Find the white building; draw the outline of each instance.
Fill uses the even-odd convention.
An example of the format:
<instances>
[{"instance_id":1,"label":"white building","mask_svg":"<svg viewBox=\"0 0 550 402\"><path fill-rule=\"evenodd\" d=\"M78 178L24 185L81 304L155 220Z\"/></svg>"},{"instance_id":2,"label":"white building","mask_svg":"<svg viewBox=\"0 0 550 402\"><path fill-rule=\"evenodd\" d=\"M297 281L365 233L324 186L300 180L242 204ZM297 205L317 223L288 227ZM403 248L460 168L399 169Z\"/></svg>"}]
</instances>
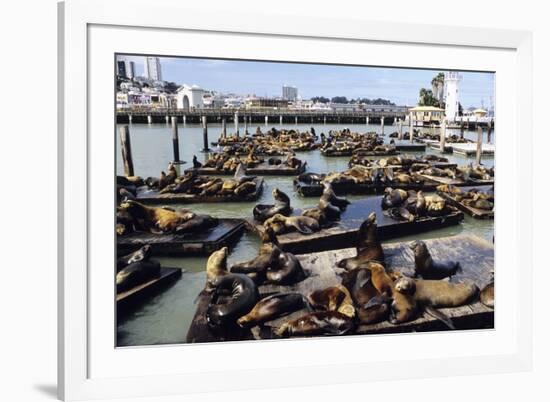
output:
<instances>
[{"instance_id":1,"label":"white building","mask_svg":"<svg viewBox=\"0 0 550 402\"><path fill-rule=\"evenodd\" d=\"M203 100L203 96L205 92L203 89L196 85L189 86L185 84L179 88L178 88L176 97L177 101L177 109L183 109L188 110L191 108L202 108L204 105Z\"/></svg>"},{"instance_id":2,"label":"white building","mask_svg":"<svg viewBox=\"0 0 550 402\"><path fill-rule=\"evenodd\" d=\"M298 96L298 89L295 87L284 85L283 84L282 91L282 98L286 100L293 101L293 102L297 100Z\"/></svg>"},{"instance_id":3,"label":"white building","mask_svg":"<svg viewBox=\"0 0 550 402\"><path fill-rule=\"evenodd\" d=\"M124 56L118 56L117 59L117 75L130 79L133 79L135 76L135 63Z\"/></svg>"},{"instance_id":4,"label":"white building","mask_svg":"<svg viewBox=\"0 0 550 402\"><path fill-rule=\"evenodd\" d=\"M162 81L162 75L160 61L159 57L146 57L144 67L145 75L149 80L154 81Z\"/></svg>"},{"instance_id":5,"label":"white building","mask_svg":"<svg viewBox=\"0 0 550 402\"><path fill-rule=\"evenodd\" d=\"M458 72L446 72L445 75L445 116L446 120L451 121L455 121L459 115L458 85L462 78Z\"/></svg>"}]
</instances>

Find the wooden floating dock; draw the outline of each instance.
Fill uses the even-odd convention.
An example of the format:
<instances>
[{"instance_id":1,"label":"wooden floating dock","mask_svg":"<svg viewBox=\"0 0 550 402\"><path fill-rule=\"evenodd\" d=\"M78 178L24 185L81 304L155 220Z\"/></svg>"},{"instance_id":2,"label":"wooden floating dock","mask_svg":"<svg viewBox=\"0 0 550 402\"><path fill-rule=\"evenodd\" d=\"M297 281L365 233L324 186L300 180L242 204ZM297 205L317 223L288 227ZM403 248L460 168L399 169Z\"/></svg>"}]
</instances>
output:
<instances>
[{"instance_id":1,"label":"wooden floating dock","mask_svg":"<svg viewBox=\"0 0 550 402\"><path fill-rule=\"evenodd\" d=\"M439 186L444 184L449 185L460 186L458 187L477 185L494 185L494 179L490 180L486 180L470 179L469 181L465 181L457 179L453 179L448 177L442 177L422 174L420 176L429 181L436 182Z\"/></svg>"},{"instance_id":2,"label":"wooden floating dock","mask_svg":"<svg viewBox=\"0 0 550 402\"><path fill-rule=\"evenodd\" d=\"M494 268L494 252L493 245L478 237L461 235L425 241L434 260L452 260L460 262L463 270L452 278L451 282L472 281L481 289L492 280L491 272ZM357 255L354 248L335 250L297 256L308 276L305 280L290 286L265 285L259 287L261 296L282 292L297 292L306 296L314 291L341 284L340 275L344 270L336 266L337 261ZM299 317L308 312L304 309L266 323L263 329L242 330L222 338L208 329L205 316L206 310L211 298L204 290L199 296L196 313L187 335L187 342L211 342L225 340L233 340L268 339L272 338L271 328L276 328L285 322ZM470 304L454 308L445 308L439 310L452 319L454 325L458 330L494 328L494 310L476 301ZM423 315L412 321L400 324L392 324L387 321L375 324L358 326L352 334L377 334L449 330L444 324L430 316ZM401 272L406 275L411 276L414 270L414 258L408 242L383 244L388 270Z\"/></svg>"},{"instance_id":3,"label":"wooden floating dock","mask_svg":"<svg viewBox=\"0 0 550 402\"><path fill-rule=\"evenodd\" d=\"M394 145L397 151L406 152L425 152L426 148L426 144L419 143L415 143L405 142L407 141L400 142L396 141L393 145Z\"/></svg>"},{"instance_id":4,"label":"wooden floating dock","mask_svg":"<svg viewBox=\"0 0 550 402\"><path fill-rule=\"evenodd\" d=\"M397 183L376 185L372 183L360 183L356 184L342 183L333 183L332 187L337 195L363 195L382 194L387 187L397 188L405 190L413 190L417 191L421 190L427 192L434 191L439 184L434 181L428 180L422 184L418 183L403 184L405 183ZM294 187L298 194L305 197L310 197L321 196L323 191L323 187L320 183L314 184L301 182L297 179L293 179Z\"/></svg>"},{"instance_id":5,"label":"wooden floating dock","mask_svg":"<svg viewBox=\"0 0 550 402\"><path fill-rule=\"evenodd\" d=\"M247 175L268 176L266 175L280 176L297 175L303 173L306 168L306 163L302 163L300 167L296 168L280 165L269 165L266 161L253 168L245 168L245 174ZM184 173L196 172L197 174L210 176L217 175L224 175L229 176L235 174L235 170L221 170L214 168L203 167L199 168L194 168L186 169Z\"/></svg>"},{"instance_id":6,"label":"wooden floating dock","mask_svg":"<svg viewBox=\"0 0 550 402\"><path fill-rule=\"evenodd\" d=\"M300 254L344 248L355 242L359 227L371 212L376 212L378 227L378 235L381 240L386 240L415 234L458 224L465 218L461 211L454 211L447 215L439 217L423 217L411 222L397 221L384 214L381 205L382 197L378 196L353 201L341 215L341 220L334 223L329 227L308 235L297 232L292 232L279 235L278 239L284 251ZM257 232L262 229L261 225L253 226ZM296 215L300 214L301 210L295 210Z\"/></svg>"},{"instance_id":7,"label":"wooden floating dock","mask_svg":"<svg viewBox=\"0 0 550 402\"><path fill-rule=\"evenodd\" d=\"M477 143L461 143L459 144L450 144L454 153L466 156L475 156L477 151ZM482 156L490 156L494 155L495 151L495 146L492 144L483 143L481 151Z\"/></svg>"},{"instance_id":8,"label":"wooden floating dock","mask_svg":"<svg viewBox=\"0 0 550 402\"><path fill-rule=\"evenodd\" d=\"M160 272L160 276L126 291L116 294L117 314L119 315L123 314L140 304L147 298L154 295L180 278L182 274L182 269L178 268L162 267Z\"/></svg>"},{"instance_id":9,"label":"wooden floating dock","mask_svg":"<svg viewBox=\"0 0 550 402\"><path fill-rule=\"evenodd\" d=\"M450 194L438 191L437 193L449 203L465 213L477 219L494 219L494 210L489 211L468 206L454 199L454 197ZM485 192L491 188L491 186L473 186L471 187L464 187L461 189L465 192L475 189L481 190Z\"/></svg>"},{"instance_id":10,"label":"wooden floating dock","mask_svg":"<svg viewBox=\"0 0 550 402\"><path fill-rule=\"evenodd\" d=\"M355 155L362 156L391 156L401 154L398 150L395 149L390 151L370 151L360 152L356 153L355 150L335 151L330 151L328 152L324 151L320 151L321 154L326 157L342 157L346 156L347 157Z\"/></svg>"},{"instance_id":11,"label":"wooden floating dock","mask_svg":"<svg viewBox=\"0 0 550 402\"><path fill-rule=\"evenodd\" d=\"M155 234L143 232L136 232L121 236L117 236L117 249L120 254L125 254L136 250L146 244L151 244L153 255L174 255L178 256L187 255L208 255L214 251L224 246L229 246L235 243L245 230L245 221L241 219L220 219L218 225L201 232L178 235L174 234Z\"/></svg>"},{"instance_id":12,"label":"wooden floating dock","mask_svg":"<svg viewBox=\"0 0 550 402\"><path fill-rule=\"evenodd\" d=\"M238 202L247 202L256 201L261 195L263 191L263 186L264 180L261 178L255 178L256 188L254 192L242 197L240 197L234 194L224 195L213 195L203 196L196 194L174 193L169 193L161 194L157 191L150 190L145 187L138 189L137 200L146 204L178 204L201 203L215 203Z\"/></svg>"}]
</instances>

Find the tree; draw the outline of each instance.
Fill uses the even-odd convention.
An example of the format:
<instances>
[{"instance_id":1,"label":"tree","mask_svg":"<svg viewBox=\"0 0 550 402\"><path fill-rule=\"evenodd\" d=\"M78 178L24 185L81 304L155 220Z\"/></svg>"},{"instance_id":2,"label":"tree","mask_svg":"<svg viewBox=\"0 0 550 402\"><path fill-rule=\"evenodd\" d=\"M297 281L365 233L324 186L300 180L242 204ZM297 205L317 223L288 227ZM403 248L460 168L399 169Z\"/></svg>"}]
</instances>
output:
<instances>
[{"instance_id":1,"label":"tree","mask_svg":"<svg viewBox=\"0 0 550 402\"><path fill-rule=\"evenodd\" d=\"M418 106L427 106L442 107L442 106L438 99L434 97L432 90L429 90L425 88L421 88L419 92L419 97Z\"/></svg>"},{"instance_id":2,"label":"tree","mask_svg":"<svg viewBox=\"0 0 550 402\"><path fill-rule=\"evenodd\" d=\"M336 96L331 99L331 102L334 103L347 104L348 102L347 98L344 96Z\"/></svg>"},{"instance_id":3,"label":"tree","mask_svg":"<svg viewBox=\"0 0 550 402\"><path fill-rule=\"evenodd\" d=\"M175 93L179 87L176 83L172 82L166 82L165 87L164 87L167 92L171 93Z\"/></svg>"},{"instance_id":4,"label":"tree","mask_svg":"<svg viewBox=\"0 0 550 402\"><path fill-rule=\"evenodd\" d=\"M317 97L312 97L311 100L312 101L315 103L329 103L330 101L330 99L322 96L315 96Z\"/></svg>"}]
</instances>

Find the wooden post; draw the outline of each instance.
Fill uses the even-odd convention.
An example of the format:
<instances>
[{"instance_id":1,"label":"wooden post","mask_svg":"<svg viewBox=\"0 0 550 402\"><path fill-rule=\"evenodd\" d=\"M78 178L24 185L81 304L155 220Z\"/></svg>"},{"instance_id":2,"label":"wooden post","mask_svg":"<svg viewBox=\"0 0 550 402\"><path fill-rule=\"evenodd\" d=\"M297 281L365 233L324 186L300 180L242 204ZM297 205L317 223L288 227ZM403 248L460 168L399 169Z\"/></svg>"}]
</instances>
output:
<instances>
[{"instance_id":1,"label":"wooden post","mask_svg":"<svg viewBox=\"0 0 550 402\"><path fill-rule=\"evenodd\" d=\"M409 137L411 144L413 141L413 132L414 128L413 117L412 111L409 116L409 127L410 125L409 132Z\"/></svg>"},{"instance_id":2,"label":"wooden post","mask_svg":"<svg viewBox=\"0 0 550 402\"><path fill-rule=\"evenodd\" d=\"M248 117L246 116L244 116L244 134L245 136L248 135Z\"/></svg>"},{"instance_id":3,"label":"wooden post","mask_svg":"<svg viewBox=\"0 0 550 402\"><path fill-rule=\"evenodd\" d=\"M481 126L479 126L478 129L477 147L476 154L476 161L477 165L481 165L482 146L482 142L483 130Z\"/></svg>"},{"instance_id":4,"label":"wooden post","mask_svg":"<svg viewBox=\"0 0 550 402\"><path fill-rule=\"evenodd\" d=\"M132 114L128 115L128 120L130 125L132 122L132 115L130 115Z\"/></svg>"},{"instance_id":5,"label":"wooden post","mask_svg":"<svg viewBox=\"0 0 550 402\"><path fill-rule=\"evenodd\" d=\"M207 120L207 116L202 116L203 134L203 152L207 152L209 151L208 142L208 133Z\"/></svg>"},{"instance_id":6,"label":"wooden post","mask_svg":"<svg viewBox=\"0 0 550 402\"><path fill-rule=\"evenodd\" d=\"M149 115L147 117L148 124L152 124L152 117L153 116Z\"/></svg>"},{"instance_id":7,"label":"wooden post","mask_svg":"<svg viewBox=\"0 0 550 402\"><path fill-rule=\"evenodd\" d=\"M165 121L167 125L170 121L170 118L167 114L165 117Z\"/></svg>"},{"instance_id":8,"label":"wooden post","mask_svg":"<svg viewBox=\"0 0 550 402\"><path fill-rule=\"evenodd\" d=\"M382 116L381 119L381 134L384 135L384 116Z\"/></svg>"},{"instance_id":9,"label":"wooden post","mask_svg":"<svg viewBox=\"0 0 550 402\"><path fill-rule=\"evenodd\" d=\"M284 116L280 115L280 120L279 118L280 122L281 127L283 124L283 117Z\"/></svg>"},{"instance_id":10,"label":"wooden post","mask_svg":"<svg viewBox=\"0 0 550 402\"><path fill-rule=\"evenodd\" d=\"M445 148L446 132L446 122L444 119L441 123L440 142L440 152L443 153L445 152Z\"/></svg>"},{"instance_id":11,"label":"wooden post","mask_svg":"<svg viewBox=\"0 0 550 402\"><path fill-rule=\"evenodd\" d=\"M179 151L179 143L178 132L177 119L176 117L172 117L171 122L171 128L172 136L173 148L174 162L178 163L180 162Z\"/></svg>"},{"instance_id":12,"label":"wooden post","mask_svg":"<svg viewBox=\"0 0 550 402\"><path fill-rule=\"evenodd\" d=\"M268 126L268 117L266 114L265 119L265 126Z\"/></svg>"},{"instance_id":13,"label":"wooden post","mask_svg":"<svg viewBox=\"0 0 550 402\"><path fill-rule=\"evenodd\" d=\"M460 138L463 139L464 137L464 128L463 117L461 117L460 132Z\"/></svg>"},{"instance_id":14,"label":"wooden post","mask_svg":"<svg viewBox=\"0 0 550 402\"><path fill-rule=\"evenodd\" d=\"M326 119L327 121L326 116L326 115L324 115L324 125L326 125Z\"/></svg>"},{"instance_id":15,"label":"wooden post","mask_svg":"<svg viewBox=\"0 0 550 402\"><path fill-rule=\"evenodd\" d=\"M369 125L369 116L367 116L366 119L366 125Z\"/></svg>"},{"instance_id":16,"label":"wooden post","mask_svg":"<svg viewBox=\"0 0 550 402\"><path fill-rule=\"evenodd\" d=\"M235 112L234 116L235 134L238 139L239 136L239 127L238 112Z\"/></svg>"},{"instance_id":17,"label":"wooden post","mask_svg":"<svg viewBox=\"0 0 550 402\"><path fill-rule=\"evenodd\" d=\"M225 140L227 133L226 122L226 118L224 117L222 120L222 138L224 138Z\"/></svg>"},{"instance_id":18,"label":"wooden post","mask_svg":"<svg viewBox=\"0 0 550 402\"><path fill-rule=\"evenodd\" d=\"M298 125L298 116L295 116L295 125Z\"/></svg>"},{"instance_id":19,"label":"wooden post","mask_svg":"<svg viewBox=\"0 0 550 402\"><path fill-rule=\"evenodd\" d=\"M122 155L124 168L124 172L125 176L134 176L134 171L132 155L131 148L131 144L129 128L126 124L120 128L120 135Z\"/></svg>"},{"instance_id":20,"label":"wooden post","mask_svg":"<svg viewBox=\"0 0 550 402\"><path fill-rule=\"evenodd\" d=\"M186 116L184 113L183 118L183 124L186 125Z\"/></svg>"},{"instance_id":21,"label":"wooden post","mask_svg":"<svg viewBox=\"0 0 550 402\"><path fill-rule=\"evenodd\" d=\"M399 119L398 124L398 138L400 141L403 140L403 126L402 121L403 120Z\"/></svg>"},{"instance_id":22,"label":"wooden post","mask_svg":"<svg viewBox=\"0 0 550 402\"><path fill-rule=\"evenodd\" d=\"M488 122L487 133L487 143L490 144L491 142L492 126L492 122L490 121Z\"/></svg>"}]
</instances>

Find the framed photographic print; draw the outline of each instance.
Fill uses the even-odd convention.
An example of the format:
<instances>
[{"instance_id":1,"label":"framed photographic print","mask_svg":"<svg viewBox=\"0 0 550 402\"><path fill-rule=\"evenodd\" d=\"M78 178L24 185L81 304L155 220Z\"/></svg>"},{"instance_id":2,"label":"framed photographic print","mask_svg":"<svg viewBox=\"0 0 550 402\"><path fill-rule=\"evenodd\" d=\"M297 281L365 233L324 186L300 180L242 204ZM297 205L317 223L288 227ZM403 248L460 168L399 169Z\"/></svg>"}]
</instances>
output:
<instances>
[{"instance_id":1,"label":"framed photographic print","mask_svg":"<svg viewBox=\"0 0 550 402\"><path fill-rule=\"evenodd\" d=\"M273 17L240 14L218 16L203 8L189 9L175 1L139 2L74 0L59 4L60 76L60 253L59 388L62 399L145 396L285 386L526 370L531 364L530 280L531 276L531 216L523 196L531 192L531 35L525 32L446 27L434 38L434 27L358 21L329 21L289 17L283 26Z\"/></svg>"}]
</instances>

